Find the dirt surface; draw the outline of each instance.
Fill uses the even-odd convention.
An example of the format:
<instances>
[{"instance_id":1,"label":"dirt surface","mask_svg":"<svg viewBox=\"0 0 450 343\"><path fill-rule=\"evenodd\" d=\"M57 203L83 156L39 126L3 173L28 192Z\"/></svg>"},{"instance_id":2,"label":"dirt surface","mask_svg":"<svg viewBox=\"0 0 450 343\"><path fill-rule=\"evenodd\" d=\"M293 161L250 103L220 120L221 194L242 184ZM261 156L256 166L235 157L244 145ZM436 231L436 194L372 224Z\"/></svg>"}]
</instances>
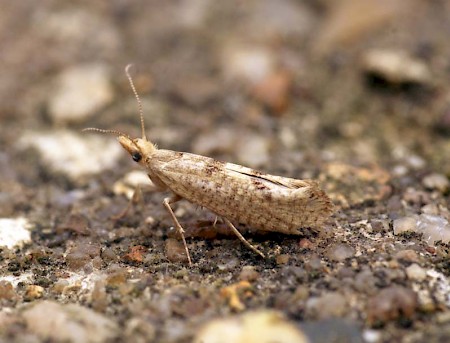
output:
<instances>
[{"instance_id":1,"label":"dirt surface","mask_svg":"<svg viewBox=\"0 0 450 343\"><path fill-rule=\"evenodd\" d=\"M448 243L450 236L450 82L450 3L446 1L394 0L296 1L138 1L80 2L48 1L1 1L0 26L0 267L0 342L122 342L265 342L274 331L279 342L442 342L450 340L450 271ZM287 177L317 179L335 203L335 214L317 233L307 229L302 237L260 232L257 228L238 227L245 237L268 256L264 260L245 247L212 213L183 201L173 207L184 228L194 266L188 267L182 244L161 202L167 194L143 192L123 218L114 219L128 204L135 184L147 180L133 161L112 136L80 132L85 127L120 130L134 137L141 136L136 102L123 70L128 63L133 63L132 74L142 100L148 137L162 148L196 153Z\"/></svg>"}]
</instances>

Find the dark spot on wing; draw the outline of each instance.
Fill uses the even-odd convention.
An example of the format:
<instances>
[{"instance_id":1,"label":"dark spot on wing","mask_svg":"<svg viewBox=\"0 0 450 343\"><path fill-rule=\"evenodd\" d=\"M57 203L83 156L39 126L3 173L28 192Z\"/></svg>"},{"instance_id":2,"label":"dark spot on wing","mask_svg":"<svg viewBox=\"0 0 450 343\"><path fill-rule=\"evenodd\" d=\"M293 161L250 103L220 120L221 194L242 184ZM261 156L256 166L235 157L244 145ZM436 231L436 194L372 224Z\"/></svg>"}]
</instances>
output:
<instances>
[{"instance_id":1,"label":"dark spot on wing","mask_svg":"<svg viewBox=\"0 0 450 343\"><path fill-rule=\"evenodd\" d=\"M213 162L206 164L204 169L206 174L206 175L210 176L218 172L222 169L223 169L223 163L217 161L213 161Z\"/></svg>"},{"instance_id":2,"label":"dark spot on wing","mask_svg":"<svg viewBox=\"0 0 450 343\"><path fill-rule=\"evenodd\" d=\"M263 196L266 201L271 201L272 199L272 193L270 192L265 192L264 191Z\"/></svg>"},{"instance_id":3,"label":"dark spot on wing","mask_svg":"<svg viewBox=\"0 0 450 343\"><path fill-rule=\"evenodd\" d=\"M269 188L264 184L264 183L257 179L252 178L251 180L256 189L261 190L265 190Z\"/></svg>"}]
</instances>

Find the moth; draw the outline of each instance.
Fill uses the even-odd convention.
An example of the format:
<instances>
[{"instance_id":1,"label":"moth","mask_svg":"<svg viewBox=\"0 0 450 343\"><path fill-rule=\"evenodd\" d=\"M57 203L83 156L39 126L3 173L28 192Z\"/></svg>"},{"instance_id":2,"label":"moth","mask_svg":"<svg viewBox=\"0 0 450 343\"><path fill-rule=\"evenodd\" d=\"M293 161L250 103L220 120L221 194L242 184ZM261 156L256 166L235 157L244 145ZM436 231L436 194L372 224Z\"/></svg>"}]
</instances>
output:
<instances>
[{"instance_id":1,"label":"moth","mask_svg":"<svg viewBox=\"0 0 450 343\"><path fill-rule=\"evenodd\" d=\"M263 253L247 241L232 223L244 224L259 230L298 235L302 233L301 228L318 228L333 212L332 202L325 192L319 188L318 183L312 180L302 180L266 174L240 165L218 161L212 158L185 152L159 149L146 137L142 105L129 71L130 65L124 69L138 104L142 134L142 138L132 138L128 135L116 130L105 130L94 128L87 128L83 130L115 134L120 144L130 155L133 160L144 168L157 191L168 191L172 195L163 199L163 204L172 218L176 229L182 239L189 263L192 264L184 235L184 230L174 213L171 205L182 199L184 199L209 210L221 218L224 222L248 248L263 257Z\"/></svg>"}]
</instances>

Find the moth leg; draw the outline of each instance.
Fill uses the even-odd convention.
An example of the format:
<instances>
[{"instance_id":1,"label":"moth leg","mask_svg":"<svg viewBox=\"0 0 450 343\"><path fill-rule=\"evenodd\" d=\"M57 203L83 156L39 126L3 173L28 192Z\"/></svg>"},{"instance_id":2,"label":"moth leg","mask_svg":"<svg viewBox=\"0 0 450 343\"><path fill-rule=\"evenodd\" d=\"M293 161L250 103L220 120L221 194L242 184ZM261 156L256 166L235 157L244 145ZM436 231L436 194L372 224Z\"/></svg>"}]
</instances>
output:
<instances>
[{"instance_id":1,"label":"moth leg","mask_svg":"<svg viewBox=\"0 0 450 343\"><path fill-rule=\"evenodd\" d=\"M134 204L138 203L139 201L143 201L143 191L148 192L158 192L163 191L165 190L158 185L153 183L151 184L140 184L136 185L133 193L126 207L118 214L111 217L113 220L117 220L121 219L126 216Z\"/></svg>"},{"instance_id":2,"label":"moth leg","mask_svg":"<svg viewBox=\"0 0 450 343\"><path fill-rule=\"evenodd\" d=\"M171 216L178 232L182 238L185 249L189 264L189 266L192 266L191 258L189 252L185 238L184 233L184 229L183 229L170 206L170 204L174 203L182 199L180 196L174 194L173 196L163 199L163 203L165 207Z\"/></svg>"},{"instance_id":3,"label":"moth leg","mask_svg":"<svg viewBox=\"0 0 450 343\"><path fill-rule=\"evenodd\" d=\"M226 218L222 217L222 219L232 230L238 238L242 241L245 246L259 255L264 258L265 258L265 255L255 247L247 241L232 223Z\"/></svg>"},{"instance_id":4,"label":"moth leg","mask_svg":"<svg viewBox=\"0 0 450 343\"><path fill-rule=\"evenodd\" d=\"M142 201L142 197L143 197L141 188L140 186L136 186L132 196L128 202L127 206L119 213L115 215L111 216L112 220L118 220L124 218L135 203Z\"/></svg>"}]
</instances>

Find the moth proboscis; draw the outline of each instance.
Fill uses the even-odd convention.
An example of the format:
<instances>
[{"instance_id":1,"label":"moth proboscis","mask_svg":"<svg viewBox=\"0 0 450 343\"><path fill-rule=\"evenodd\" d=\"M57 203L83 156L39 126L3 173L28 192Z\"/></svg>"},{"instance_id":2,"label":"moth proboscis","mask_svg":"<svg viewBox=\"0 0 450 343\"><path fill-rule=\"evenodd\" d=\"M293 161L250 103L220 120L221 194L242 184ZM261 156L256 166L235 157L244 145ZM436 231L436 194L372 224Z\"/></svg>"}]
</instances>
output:
<instances>
[{"instance_id":1,"label":"moth proboscis","mask_svg":"<svg viewBox=\"0 0 450 343\"><path fill-rule=\"evenodd\" d=\"M301 228L318 228L333 213L333 206L330 199L314 180L302 180L266 174L240 165L218 161L212 158L190 153L159 149L146 137L142 105L129 71L131 64L124 69L138 104L142 134L141 138L132 138L128 135L116 130L105 130L94 128L87 128L83 130L115 134L123 148L129 153L133 160L145 168L156 191L170 191L172 196L163 199L163 204L171 216L176 228L182 239L189 263L192 263L182 227L170 205L182 199L187 200L211 211L221 218L247 247L264 258L266 256L244 238L232 222L244 224L259 230L298 235L302 233Z\"/></svg>"}]
</instances>

